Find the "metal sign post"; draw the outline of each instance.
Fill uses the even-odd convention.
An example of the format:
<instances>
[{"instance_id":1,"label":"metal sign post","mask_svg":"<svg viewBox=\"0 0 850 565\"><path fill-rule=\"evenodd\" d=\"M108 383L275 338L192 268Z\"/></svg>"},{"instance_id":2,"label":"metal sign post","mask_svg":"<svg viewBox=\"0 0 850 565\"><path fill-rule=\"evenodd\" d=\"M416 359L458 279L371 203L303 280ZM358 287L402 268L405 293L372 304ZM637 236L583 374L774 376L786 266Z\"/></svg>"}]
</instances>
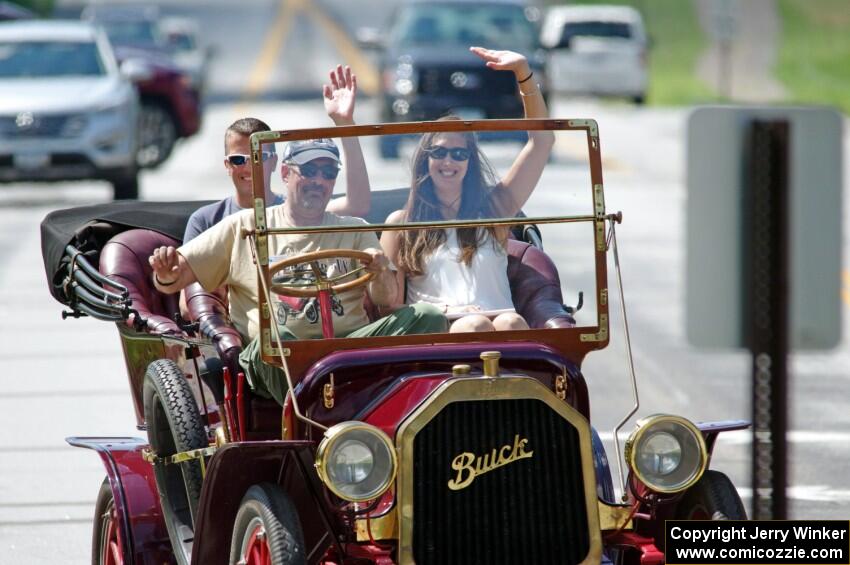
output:
<instances>
[{"instance_id":1,"label":"metal sign post","mask_svg":"<svg viewBox=\"0 0 850 565\"><path fill-rule=\"evenodd\" d=\"M752 353L753 383L753 412L752 474L753 496L752 518L758 520L787 519L786 485L787 481L787 358L789 346L789 192L788 174L789 154L789 124L787 120L753 120L749 126L745 142L745 177L743 231L745 235L744 266L745 339Z\"/></svg>"}]
</instances>

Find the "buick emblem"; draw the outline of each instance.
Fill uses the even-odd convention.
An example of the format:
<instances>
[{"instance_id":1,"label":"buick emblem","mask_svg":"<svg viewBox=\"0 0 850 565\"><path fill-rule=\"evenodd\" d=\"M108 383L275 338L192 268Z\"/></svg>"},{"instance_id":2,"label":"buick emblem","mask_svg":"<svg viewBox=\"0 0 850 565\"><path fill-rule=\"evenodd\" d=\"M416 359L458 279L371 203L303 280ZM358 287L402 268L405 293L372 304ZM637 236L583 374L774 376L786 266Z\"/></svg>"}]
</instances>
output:
<instances>
[{"instance_id":1,"label":"buick emblem","mask_svg":"<svg viewBox=\"0 0 850 565\"><path fill-rule=\"evenodd\" d=\"M515 462L521 459L533 457L534 451L526 451L529 440L516 434L512 446L510 443L494 449L489 453L477 456L471 452L463 452L456 456L451 463L451 467L456 473L455 478L448 481L448 488L454 491L461 490L469 486L478 476Z\"/></svg>"},{"instance_id":2,"label":"buick emblem","mask_svg":"<svg viewBox=\"0 0 850 565\"><path fill-rule=\"evenodd\" d=\"M27 129L33 126L35 120L33 114L30 112L20 112L16 117L15 122L16 126L20 129Z\"/></svg>"}]
</instances>

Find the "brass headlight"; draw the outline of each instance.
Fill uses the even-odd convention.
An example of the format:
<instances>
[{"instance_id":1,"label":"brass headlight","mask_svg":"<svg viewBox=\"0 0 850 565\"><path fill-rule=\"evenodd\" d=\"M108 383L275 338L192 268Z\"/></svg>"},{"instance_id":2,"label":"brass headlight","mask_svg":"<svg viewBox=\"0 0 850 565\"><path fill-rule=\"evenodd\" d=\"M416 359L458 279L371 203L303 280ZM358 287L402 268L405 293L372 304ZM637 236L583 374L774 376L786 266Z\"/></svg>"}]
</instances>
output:
<instances>
[{"instance_id":1,"label":"brass headlight","mask_svg":"<svg viewBox=\"0 0 850 565\"><path fill-rule=\"evenodd\" d=\"M662 493L675 493L685 490L695 483L704 473L708 458L706 445L702 434L693 423L684 418L670 415L653 415L639 421L625 445L625 458L630 468L637 478L653 490Z\"/></svg>"},{"instance_id":2,"label":"brass headlight","mask_svg":"<svg viewBox=\"0 0 850 565\"><path fill-rule=\"evenodd\" d=\"M315 465L322 481L334 494L347 501L360 502L374 499L382 495L391 485L394 480L397 466L396 455L391 439L384 432L372 425L357 421L341 422L327 430L318 448Z\"/></svg>"}]
</instances>

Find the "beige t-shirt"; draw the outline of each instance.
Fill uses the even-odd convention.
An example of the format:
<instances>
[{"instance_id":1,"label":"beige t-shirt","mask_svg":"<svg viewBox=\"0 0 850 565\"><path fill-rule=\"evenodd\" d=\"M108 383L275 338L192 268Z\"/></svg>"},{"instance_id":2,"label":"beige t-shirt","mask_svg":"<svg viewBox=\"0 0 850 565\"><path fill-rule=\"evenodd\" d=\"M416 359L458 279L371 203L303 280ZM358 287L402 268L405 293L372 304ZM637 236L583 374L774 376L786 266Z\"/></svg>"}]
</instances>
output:
<instances>
[{"instance_id":1,"label":"beige t-shirt","mask_svg":"<svg viewBox=\"0 0 850 565\"><path fill-rule=\"evenodd\" d=\"M246 210L228 217L177 250L186 259L198 280L205 289L212 290L224 284L228 285L230 316L237 330L250 340L259 333L257 269L253 262L249 240L240 236L242 228L253 229L254 219L253 210ZM270 265L291 255L324 249L381 249L375 231L310 234L269 235ZM318 300L314 298L301 298L285 297L272 293L272 306L280 322L301 339L322 338ZM334 296L332 305L335 336L343 336L369 323L363 304L365 289L361 288ZM357 267L348 259L333 259L320 261L320 267L332 277ZM353 217L342 217L326 211L321 225L366 225L365 219ZM286 222L283 205L267 208L267 222L270 227L292 227ZM308 268L297 272L288 269L275 274L274 280L293 278L300 280L313 278Z\"/></svg>"}]
</instances>

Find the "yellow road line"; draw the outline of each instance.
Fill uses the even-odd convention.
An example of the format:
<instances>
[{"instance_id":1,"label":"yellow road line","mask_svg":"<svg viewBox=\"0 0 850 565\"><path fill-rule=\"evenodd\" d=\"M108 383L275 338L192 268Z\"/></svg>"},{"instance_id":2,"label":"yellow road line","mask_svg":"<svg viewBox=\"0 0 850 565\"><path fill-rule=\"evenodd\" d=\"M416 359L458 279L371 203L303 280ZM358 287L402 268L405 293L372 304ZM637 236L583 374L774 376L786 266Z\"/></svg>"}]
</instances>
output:
<instances>
[{"instance_id":1,"label":"yellow road line","mask_svg":"<svg viewBox=\"0 0 850 565\"><path fill-rule=\"evenodd\" d=\"M846 270L842 270L842 277L843 283L842 287L841 292L842 299L846 305L850 306L850 271Z\"/></svg>"},{"instance_id":2,"label":"yellow road line","mask_svg":"<svg viewBox=\"0 0 850 565\"><path fill-rule=\"evenodd\" d=\"M379 94L380 77L377 69L359 47L353 42L345 31L331 18L313 3L300 0L306 13L319 25L330 38L339 53L357 76L358 88L371 97Z\"/></svg>"},{"instance_id":3,"label":"yellow road line","mask_svg":"<svg viewBox=\"0 0 850 565\"><path fill-rule=\"evenodd\" d=\"M237 113L241 115L241 108L264 91L271 76L273 67L278 59L282 48L292 26L296 12L301 7L293 4L299 4L298 0L281 0L273 24L267 33L260 53L250 73L240 101L237 107Z\"/></svg>"}]
</instances>

